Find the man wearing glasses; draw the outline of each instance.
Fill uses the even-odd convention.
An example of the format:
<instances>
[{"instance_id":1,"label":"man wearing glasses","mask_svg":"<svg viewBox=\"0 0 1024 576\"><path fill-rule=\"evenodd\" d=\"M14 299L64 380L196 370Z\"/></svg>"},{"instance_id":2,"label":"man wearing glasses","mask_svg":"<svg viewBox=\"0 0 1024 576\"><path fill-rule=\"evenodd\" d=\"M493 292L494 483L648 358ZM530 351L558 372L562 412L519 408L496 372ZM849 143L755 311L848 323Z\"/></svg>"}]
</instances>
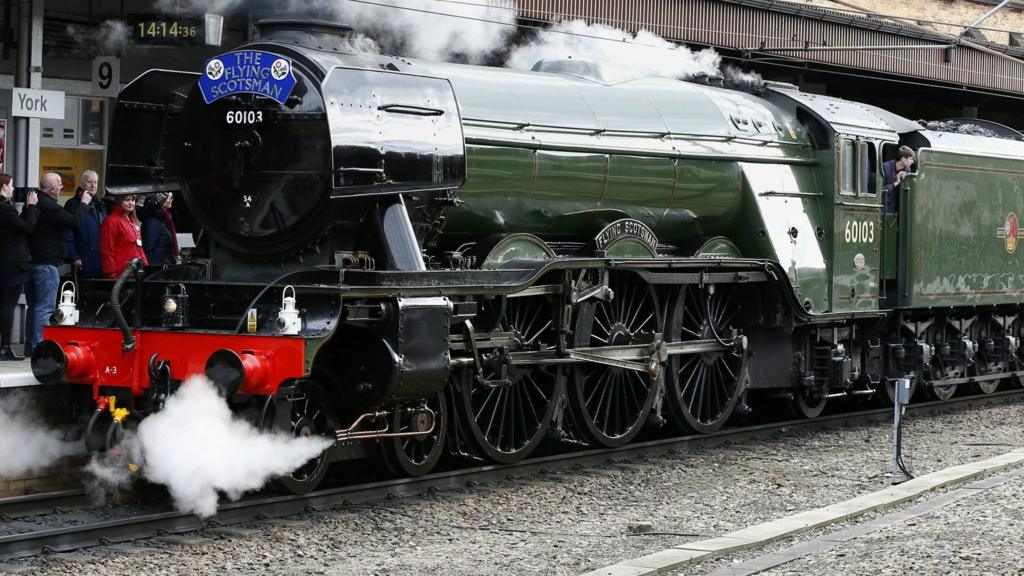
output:
<instances>
[{"instance_id":1,"label":"man wearing glasses","mask_svg":"<svg viewBox=\"0 0 1024 576\"><path fill-rule=\"evenodd\" d=\"M27 311L25 356L29 355L42 338L42 328L47 325L55 309L59 282L58 268L66 259L65 230L78 228L86 217L86 211L93 198L90 194L84 194L78 207L72 212L65 210L56 202L63 187L60 175L52 172L44 175L41 180L37 207L39 215L35 228L27 238L32 259L31 280L25 284L25 294L28 307Z\"/></svg>"}]
</instances>

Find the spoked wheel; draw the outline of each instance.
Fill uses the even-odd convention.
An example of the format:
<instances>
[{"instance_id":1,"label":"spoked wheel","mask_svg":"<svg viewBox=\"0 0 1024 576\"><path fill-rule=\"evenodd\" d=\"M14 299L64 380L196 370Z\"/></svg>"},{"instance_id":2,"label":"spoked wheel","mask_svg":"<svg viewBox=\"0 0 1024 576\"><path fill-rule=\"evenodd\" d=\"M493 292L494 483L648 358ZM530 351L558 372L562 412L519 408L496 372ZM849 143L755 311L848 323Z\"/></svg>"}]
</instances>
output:
<instances>
[{"instance_id":1,"label":"spoked wheel","mask_svg":"<svg viewBox=\"0 0 1024 576\"><path fill-rule=\"evenodd\" d=\"M628 443L643 427L657 394L658 381L645 370L637 370L589 362L573 366L568 393L568 404L575 426L586 441L599 446L614 447ZM610 302L591 298L580 305L575 322L575 345L581 347L619 346L653 341L654 335L661 330L661 316L657 297L654 289L633 273L613 271L609 273L609 287L614 295Z\"/></svg>"},{"instance_id":2,"label":"spoked wheel","mask_svg":"<svg viewBox=\"0 0 1024 576\"><path fill-rule=\"evenodd\" d=\"M954 384L941 384L941 379L961 377L964 375L958 369L961 364L961 353L962 337L959 329L949 323L937 322L926 329L925 334L925 340L935 346L936 353L931 360L929 372L931 382L924 388L926 396L935 400L948 400L956 393L958 385ZM948 348L948 353L941 353L941 348Z\"/></svg>"},{"instance_id":3,"label":"spoked wheel","mask_svg":"<svg viewBox=\"0 0 1024 576\"><path fill-rule=\"evenodd\" d=\"M273 399L268 399L260 416L259 430L279 430L297 437L322 436L333 439L333 433L328 422L326 394L318 384L310 380L300 380L290 387L281 389L277 394L290 401L291 410L287 417L277 418L277 402ZM316 488L323 479L329 466L328 451L325 450L289 474L275 478L272 483L280 489L295 494L305 494Z\"/></svg>"},{"instance_id":4,"label":"spoked wheel","mask_svg":"<svg viewBox=\"0 0 1024 576\"><path fill-rule=\"evenodd\" d=\"M539 364L511 364L508 352L540 352L552 350L558 340L554 320L555 304L553 299L547 296L507 298L498 329L512 334L511 348L496 348L481 351L482 374L478 375L472 368L457 371L456 404L459 408L459 416L474 445L483 456L498 463L514 463L528 456L542 440L549 426L565 385L565 368L558 366Z\"/></svg>"},{"instance_id":5,"label":"spoked wheel","mask_svg":"<svg viewBox=\"0 0 1024 576\"><path fill-rule=\"evenodd\" d=\"M709 433L719 429L726 423L742 393L741 377L746 359L742 346L738 346L733 335L740 307L735 296L735 288L727 285L709 285L703 288L683 286L679 291L669 316L668 337L672 341L706 340L714 342L718 349L703 353L671 356L667 380L666 399L677 424L684 429L700 433Z\"/></svg>"},{"instance_id":6,"label":"spoked wheel","mask_svg":"<svg viewBox=\"0 0 1024 576\"><path fill-rule=\"evenodd\" d=\"M389 437L382 440L381 448L384 461L391 472L397 475L418 477L429 473L436 465L442 456L447 435L448 418L447 405L443 391L428 401L403 407L396 408L392 417L390 430L406 436Z\"/></svg>"}]
</instances>

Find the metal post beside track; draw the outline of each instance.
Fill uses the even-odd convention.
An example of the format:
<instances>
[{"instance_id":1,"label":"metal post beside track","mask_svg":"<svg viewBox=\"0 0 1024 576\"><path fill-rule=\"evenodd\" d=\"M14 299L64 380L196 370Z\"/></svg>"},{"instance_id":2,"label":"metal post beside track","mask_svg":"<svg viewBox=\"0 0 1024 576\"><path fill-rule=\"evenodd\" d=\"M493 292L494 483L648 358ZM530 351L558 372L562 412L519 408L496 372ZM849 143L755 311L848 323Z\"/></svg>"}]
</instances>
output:
<instances>
[{"instance_id":1,"label":"metal post beside track","mask_svg":"<svg viewBox=\"0 0 1024 576\"><path fill-rule=\"evenodd\" d=\"M901 447L902 434L901 430L902 416L906 406L909 402L910 390L910 380L905 378L899 378L895 383L894 406L893 449L893 454L890 475L894 478L893 483L897 483L903 480L896 480L897 476L906 479L912 477L906 470L902 462Z\"/></svg>"}]
</instances>

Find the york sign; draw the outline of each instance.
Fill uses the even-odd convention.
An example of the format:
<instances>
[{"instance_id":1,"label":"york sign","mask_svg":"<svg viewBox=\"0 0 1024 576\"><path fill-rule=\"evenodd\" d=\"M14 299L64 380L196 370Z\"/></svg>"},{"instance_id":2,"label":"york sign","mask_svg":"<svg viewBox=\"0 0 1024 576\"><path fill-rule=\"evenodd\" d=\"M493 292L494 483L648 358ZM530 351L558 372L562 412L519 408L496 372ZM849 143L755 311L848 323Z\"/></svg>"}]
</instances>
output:
<instances>
[{"instance_id":1,"label":"york sign","mask_svg":"<svg viewBox=\"0 0 1024 576\"><path fill-rule=\"evenodd\" d=\"M12 99L12 115L16 117L29 117L51 119L64 119L65 109L65 94L61 91L42 90L19 88L13 88Z\"/></svg>"}]
</instances>

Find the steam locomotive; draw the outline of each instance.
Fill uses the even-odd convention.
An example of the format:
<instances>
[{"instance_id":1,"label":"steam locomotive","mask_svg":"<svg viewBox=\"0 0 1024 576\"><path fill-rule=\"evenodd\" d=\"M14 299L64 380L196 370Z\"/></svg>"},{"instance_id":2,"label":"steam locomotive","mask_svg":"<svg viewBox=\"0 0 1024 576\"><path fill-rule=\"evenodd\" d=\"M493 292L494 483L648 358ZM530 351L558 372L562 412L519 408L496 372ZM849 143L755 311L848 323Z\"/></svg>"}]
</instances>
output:
<instances>
[{"instance_id":1,"label":"steam locomotive","mask_svg":"<svg viewBox=\"0 0 1024 576\"><path fill-rule=\"evenodd\" d=\"M754 93L658 77L606 84L596 65L575 61L542 61L530 72L343 52L348 28L320 22L261 21L259 41L209 59L201 73L150 70L123 88L113 117L106 175L108 195L179 192L196 224L196 249L184 263L156 270L129 265L119 280L84 281L65 293L58 318L32 356L32 368L40 383L68 383L92 414L84 441L100 451L145 416L159 410L187 376L206 373L233 407L262 429L331 437L334 446L278 483L295 493L314 489L333 461L380 455L396 474L424 475L447 451L505 464L525 458L546 438L608 447L626 444L647 426L671 425L706 434L761 399L781 400L800 416L814 418L835 398L893 398L895 379L908 377L925 393L942 399L967 386L987 393L1023 374L1020 345L1024 292L1015 211L1024 205L1024 143L1018 133L993 124L991 137L932 131L875 107L802 92L792 85L770 83ZM916 149L919 168L900 185L898 212L885 214L881 165L903 144Z\"/></svg>"}]
</instances>

